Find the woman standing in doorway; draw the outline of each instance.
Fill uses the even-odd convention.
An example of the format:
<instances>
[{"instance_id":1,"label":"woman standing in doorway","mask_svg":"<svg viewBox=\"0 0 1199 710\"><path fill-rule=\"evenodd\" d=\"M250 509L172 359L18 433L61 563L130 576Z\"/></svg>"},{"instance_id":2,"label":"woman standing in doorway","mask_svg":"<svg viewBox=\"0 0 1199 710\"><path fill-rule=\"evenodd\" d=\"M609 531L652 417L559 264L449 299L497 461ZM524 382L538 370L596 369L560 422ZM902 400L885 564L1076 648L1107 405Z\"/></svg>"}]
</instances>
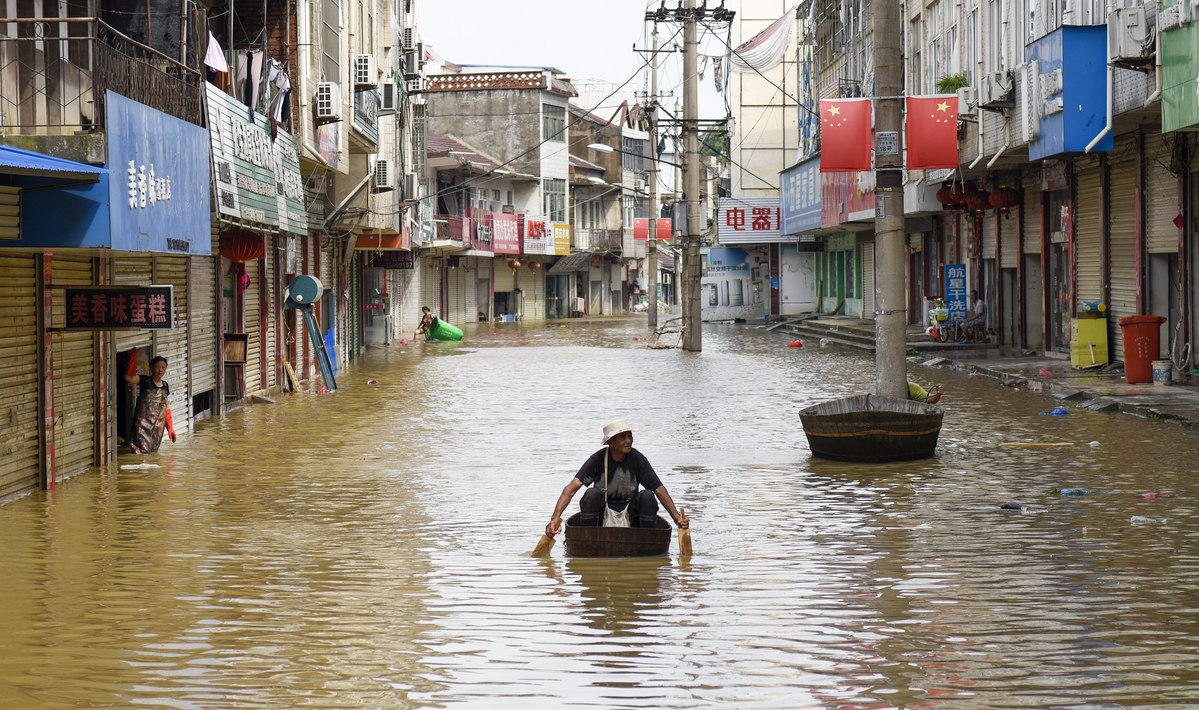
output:
<instances>
[{"instance_id":1,"label":"woman standing in doorway","mask_svg":"<svg viewBox=\"0 0 1199 710\"><path fill-rule=\"evenodd\" d=\"M125 380L131 384L138 384L139 388L134 414L133 428L129 438L130 446L135 453L147 454L157 452L165 431L169 435L172 441L176 440L169 408L170 386L164 379L167 368L166 357L156 356L149 362L151 375L138 375L136 368L137 359L135 350L130 353L130 364L126 367Z\"/></svg>"}]
</instances>

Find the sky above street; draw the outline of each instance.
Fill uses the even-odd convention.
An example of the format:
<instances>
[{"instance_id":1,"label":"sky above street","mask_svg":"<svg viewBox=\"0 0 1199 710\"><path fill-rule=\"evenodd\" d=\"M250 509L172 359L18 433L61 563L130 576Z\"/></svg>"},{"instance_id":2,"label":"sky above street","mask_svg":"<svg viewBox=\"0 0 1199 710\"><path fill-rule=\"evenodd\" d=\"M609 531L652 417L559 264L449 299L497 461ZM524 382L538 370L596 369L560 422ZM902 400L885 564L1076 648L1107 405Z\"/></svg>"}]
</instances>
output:
<instances>
[{"instance_id":1,"label":"sky above street","mask_svg":"<svg viewBox=\"0 0 1199 710\"><path fill-rule=\"evenodd\" d=\"M444 60L460 64L543 66L559 68L572 80L594 79L619 85L636 73L626 90L645 91L647 79L640 69L649 59L633 51L633 46L649 49L651 41L644 16L647 5L658 6L657 0L427 0L419 4L420 36ZM663 99L667 105L682 101L680 55L664 59L658 82L663 93L674 92ZM701 111L703 115L723 114L723 108L709 77L701 85ZM678 25L662 24L658 32L663 43L678 30Z\"/></svg>"}]
</instances>

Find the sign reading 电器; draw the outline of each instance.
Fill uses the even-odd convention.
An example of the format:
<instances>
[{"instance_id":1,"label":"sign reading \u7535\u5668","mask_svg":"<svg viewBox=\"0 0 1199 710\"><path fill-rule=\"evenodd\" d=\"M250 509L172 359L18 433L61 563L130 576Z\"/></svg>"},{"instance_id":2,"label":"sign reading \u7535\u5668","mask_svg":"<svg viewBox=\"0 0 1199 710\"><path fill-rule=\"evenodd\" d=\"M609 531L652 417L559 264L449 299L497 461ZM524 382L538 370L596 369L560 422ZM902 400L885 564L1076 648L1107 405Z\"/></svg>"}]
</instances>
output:
<instances>
[{"instance_id":1,"label":"sign reading \u7535\u5668","mask_svg":"<svg viewBox=\"0 0 1199 710\"><path fill-rule=\"evenodd\" d=\"M173 285L153 285L144 287L126 286L65 288L65 329L73 330L171 329L173 325Z\"/></svg>"}]
</instances>

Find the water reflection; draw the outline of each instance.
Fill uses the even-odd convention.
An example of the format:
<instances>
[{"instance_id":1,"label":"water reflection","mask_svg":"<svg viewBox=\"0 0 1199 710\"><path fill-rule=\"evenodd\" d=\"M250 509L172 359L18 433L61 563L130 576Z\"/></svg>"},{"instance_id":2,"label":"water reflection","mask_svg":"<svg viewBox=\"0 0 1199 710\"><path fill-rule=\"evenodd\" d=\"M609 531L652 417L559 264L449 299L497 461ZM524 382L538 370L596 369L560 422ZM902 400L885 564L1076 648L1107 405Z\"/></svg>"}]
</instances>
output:
<instances>
[{"instance_id":1,"label":"water reflection","mask_svg":"<svg viewBox=\"0 0 1199 710\"><path fill-rule=\"evenodd\" d=\"M789 338L742 324L707 329L703 354L647 350L640 321L473 325L463 343L370 349L363 363L341 374L339 394L294 396L217 419L155 456L120 461L158 468L113 468L62 485L55 497L33 496L0 508L0 543L6 548L0 592L0 707L365 708L519 707L523 708L993 708L1139 706L1199 707L1196 515L1193 463L1199 432L1091 411L1050 418L1051 398L999 388L994 382L912 366L915 380L947 384L945 427L936 459L874 466L811 459L796 413L803 406L871 388L870 360L858 353L784 347ZM560 489L599 443L599 426L618 415L633 420L638 443L692 520L695 558L670 556L630 560L566 559L561 539L549 560L528 559ZM1008 447L1019 442L1069 442L1062 448ZM1086 488L1090 496L1053 495L1066 487ZM1000 510L1009 499L1025 504L1024 511Z\"/></svg>"}]
</instances>

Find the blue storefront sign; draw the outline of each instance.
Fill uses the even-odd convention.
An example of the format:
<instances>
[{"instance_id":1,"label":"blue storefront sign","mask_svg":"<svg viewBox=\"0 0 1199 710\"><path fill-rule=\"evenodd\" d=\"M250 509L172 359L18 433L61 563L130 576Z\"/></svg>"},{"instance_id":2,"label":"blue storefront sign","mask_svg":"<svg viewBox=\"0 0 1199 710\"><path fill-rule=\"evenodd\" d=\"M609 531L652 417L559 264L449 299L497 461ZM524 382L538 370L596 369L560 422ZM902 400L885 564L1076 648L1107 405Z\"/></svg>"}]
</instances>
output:
<instances>
[{"instance_id":1,"label":"blue storefront sign","mask_svg":"<svg viewBox=\"0 0 1199 710\"><path fill-rule=\"evenodd\" d=\"M948 264L944 266L945 280L945 306L948 312L948 318L950 322L959 322L966 319L968 308L968 296L966 266L962 264Z\"/></svg>"},{"instance_id":2,"label":"blue storefront sign","mask_svg":"<svg viewBox=\"0 0 1199 710\"><path fill-rule=\"evenodd\" d=\"M1027 87L1024 100L1030 104L1026 109L1037 123L1039 135L1029 143L1029 159L1035 160L1067 153L1081 153L1106 127L1107 95L1107 25L1089 26L1064 26L1026 46L1028 69L1023 81ZM1113 129L1091 148L1091 152L1114 150Z\"/></svg>"},{"instance_id":3,"label":"blue storefront sign","mask_svg":"<svg viewBox=\"0 0 1199 710\"><path fill-rule=\"evenodd\" d=\"M208 133L204 128L173 117L110 91L106 94L108 172L95 184L23 195L22 244L58 248L108 248L121 251L208 255L211 251Z\"/></svg>"},{"instance_id":4,"label":"blue storefront sign","mask_svg":"<svg viewBox=\"0 0 1199 710\"><path fill-rule=\"evenodd\" d=\"M106 96L110 177L111 247L116 250L200 254L211 254L208 134L204 128L173 117L110 91Z\"/></svg>"},{"instance_id":5,"label":"blue storefront sign","mask_svg":"<svg viewBox=\"0 0 1199 710\"><path fill-rule=\"evenodd\" d=\"M822 222L821 177L819 169L819 156L809 159L781 173L780 189L782 234L793 235L819 228Z\"/></svg>"}]
</instances>

